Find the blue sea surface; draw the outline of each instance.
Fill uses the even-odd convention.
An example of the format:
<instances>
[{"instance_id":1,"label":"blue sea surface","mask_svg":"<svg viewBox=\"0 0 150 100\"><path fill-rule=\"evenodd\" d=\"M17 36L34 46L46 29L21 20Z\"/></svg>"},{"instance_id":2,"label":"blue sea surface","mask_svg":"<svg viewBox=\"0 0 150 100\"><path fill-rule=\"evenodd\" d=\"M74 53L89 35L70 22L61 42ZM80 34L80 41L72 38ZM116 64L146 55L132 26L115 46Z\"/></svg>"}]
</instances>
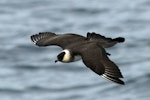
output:
<instances>
[{"instance_id":1,"label":"blue sea surface","mask_svg":"<svg viewBox=\"0 0 150 100\"><path fill-rule=\"evenodd\" d=\"M150 100L150 29L150 0L0 0L0 100ZM65 63L55 63L56 57L59 52L61 52L61 48L56 46L48 47L38 47L33 44L30 39L30 35L47 31L54 32L59 34L68 33L76 33L85 36L87 32L95 32L105 36L114 38L117 37L125 37L126 41L106 50L112 55L108 57L118 65L124 77L123 79L126 83L124 86L122 85L115 84L100 77L89 69L80 61L67 64Z\"/></svg>"}]
</instances>

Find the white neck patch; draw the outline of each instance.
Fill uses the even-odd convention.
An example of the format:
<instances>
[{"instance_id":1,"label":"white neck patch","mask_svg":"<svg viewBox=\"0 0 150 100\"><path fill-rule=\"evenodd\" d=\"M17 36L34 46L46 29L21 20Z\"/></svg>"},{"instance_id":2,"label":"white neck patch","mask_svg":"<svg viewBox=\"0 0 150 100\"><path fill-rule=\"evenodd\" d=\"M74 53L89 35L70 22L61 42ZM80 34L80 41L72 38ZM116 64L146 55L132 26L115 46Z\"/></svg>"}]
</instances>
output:
<instances>
[{"instance_id":1,"label":"white neck patch","mask_svg":"<svg viewBox=\"0 0 150 100\"><path fill-rule=\"evenodd\" d=\"M66 49L61 52L65 52L65 54L62 60L62 62L70 62L71 60L71 55L69 50Z\"/></svg>"}]
</instances>

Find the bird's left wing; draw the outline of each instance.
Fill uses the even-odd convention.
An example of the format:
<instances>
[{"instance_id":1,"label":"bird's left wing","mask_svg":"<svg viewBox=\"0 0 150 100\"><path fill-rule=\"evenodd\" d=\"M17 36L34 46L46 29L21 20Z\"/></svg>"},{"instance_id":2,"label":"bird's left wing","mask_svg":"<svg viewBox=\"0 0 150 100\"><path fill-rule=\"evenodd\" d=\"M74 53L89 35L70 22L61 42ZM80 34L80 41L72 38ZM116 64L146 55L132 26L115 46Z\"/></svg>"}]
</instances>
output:
<instances>
[{"instance_id":1,"label":"bird's left wing","mask_svg":"<svg viewBox=\"0 0 150 100\"><path fill-rule=\"evenodd\" d=\"M86 47L83 46L83 47L84 48L79 51L85 65L91 69L92 70L99 75L103 76L102 77L114 82L120 84L124 84L124 82L118 78L123 78L123 77L119 69L116 64L111 61L107 56L107 54L103 47L96 45L98 44L89 44L89 46L86 45Z\"/></svg>"}]
</instances>

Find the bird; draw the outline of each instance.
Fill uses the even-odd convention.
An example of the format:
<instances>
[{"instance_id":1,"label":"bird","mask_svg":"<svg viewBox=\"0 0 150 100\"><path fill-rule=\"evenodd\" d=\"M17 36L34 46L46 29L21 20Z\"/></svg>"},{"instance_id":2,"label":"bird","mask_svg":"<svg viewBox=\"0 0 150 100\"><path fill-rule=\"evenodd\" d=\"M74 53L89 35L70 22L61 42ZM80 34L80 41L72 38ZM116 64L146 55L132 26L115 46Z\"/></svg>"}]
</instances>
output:
<instances>
[{"instance_id":1,"label":"bird","mask_svg":"<svg viewBox=\"0 0 150 100\"><path fill-rule=\"evenodd\" d=\"M122 85L126 84L125 83L121 78L123 78L123 76L120 70L116 64L112 61L109 59L110 53L106 52L105 48L108 48L113 46L117 44L117 43L121 43L125 41L125 38L121 37L114 38L106 37L100 34L93 32L87 32L87 36L83 36L78 34L72 33L57 34L52 32L40 32L37 34L31 35L31 39L34 44L40 47L51 46L53 45L58 46L62 48L62 50L57 56L57 60L56 58L55 63L59 61L60 62L64 63L68 63L80 60L82 59L83 63L94 72L100 76L115 83Z\"/></svg>"}]
</instances>

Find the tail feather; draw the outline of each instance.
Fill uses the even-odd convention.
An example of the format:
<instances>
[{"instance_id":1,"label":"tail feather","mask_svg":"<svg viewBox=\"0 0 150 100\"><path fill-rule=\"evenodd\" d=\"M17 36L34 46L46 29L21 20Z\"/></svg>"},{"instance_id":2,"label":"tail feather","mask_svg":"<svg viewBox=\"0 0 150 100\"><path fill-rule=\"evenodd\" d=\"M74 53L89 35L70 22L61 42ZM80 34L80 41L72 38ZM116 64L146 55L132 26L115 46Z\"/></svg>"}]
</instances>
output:
<instances>
[{"instance_id":1,"label":"tail feather","mask_svg":"<svg viewBox=\"0 0 150 100\"><path fill-rule=\"evenodd\" d=\"M106 37L99 34L97 34L94 32L90 33L89 31L87 34L87 39L90 40L96 40L105 41L103 42L107 41L111 41L112 39L107 37L106 39Z\"/></svg>"},{"instance_id":2,"label":"tail feather","mask_svg":"<svg viewBox=\"0 0 150 100\"><path fill-rule=\"evenodd\" d=\"M115 38L114 39L112 38L103 36L99 34L97 34L94 32L91 33L89 32L88 31L86 39L89 41L92 41L93 40L98 42L102 47L106 48L111 47L118 43L121 43L125 41L125 38L121 37Z\"/></svg>"},{"instance_id":3,"label":"tail feather","mask_svg":"<svg viewBox=\"0 0 150 100\"><path fill-rule=\"evenodd\" d=\"M125 40L125 38L119 37L114 39L113 40L113 41L122 42L126 41Z\"/></svg>"}]
</instances>

